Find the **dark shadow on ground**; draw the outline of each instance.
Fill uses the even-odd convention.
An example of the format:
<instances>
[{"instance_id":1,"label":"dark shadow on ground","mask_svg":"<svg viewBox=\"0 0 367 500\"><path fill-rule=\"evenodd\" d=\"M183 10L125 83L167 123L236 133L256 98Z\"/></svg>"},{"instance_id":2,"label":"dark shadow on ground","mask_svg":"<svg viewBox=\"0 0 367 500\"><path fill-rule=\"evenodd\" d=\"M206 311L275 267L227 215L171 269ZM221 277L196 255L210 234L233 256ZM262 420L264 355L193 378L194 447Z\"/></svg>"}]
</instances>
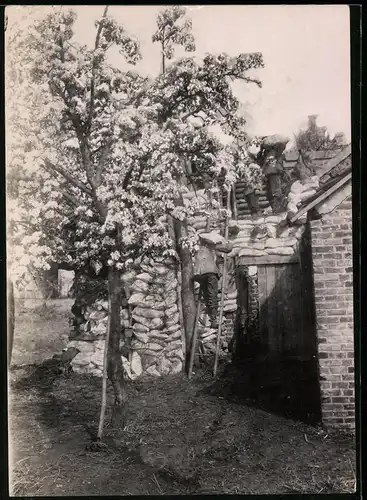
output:
<instances>
[{"instance_id":1,"label":"dark shadow on ground","mask_svg":"<svg viewBox=\"0 0 367 500\"><path fill-rule=\"evenodd\" d=\"M243 358L239 361L229 364L214 383L204 390L209 394L224 398L228 401L253 407L287 418L300 421L310 425L317 425L321 422L319 384L315 372L315 361L302 361L285 352L283 357L271 357L265 355L256 359L250 358Z\"/></svg>"}]
</instances>

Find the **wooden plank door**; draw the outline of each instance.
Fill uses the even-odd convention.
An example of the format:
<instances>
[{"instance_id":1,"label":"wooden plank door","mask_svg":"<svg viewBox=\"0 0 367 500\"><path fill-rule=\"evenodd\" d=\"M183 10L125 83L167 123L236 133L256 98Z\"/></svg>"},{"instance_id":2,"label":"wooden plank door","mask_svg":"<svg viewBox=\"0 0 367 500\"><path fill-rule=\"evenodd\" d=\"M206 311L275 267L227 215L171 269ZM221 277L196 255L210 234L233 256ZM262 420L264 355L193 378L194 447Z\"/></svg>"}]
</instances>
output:
<instances>
[{"instance_id":1,"label":"wooden plank door","mask_svg":"<svg viewBox=\"0 0 367 500\"><path fill-rule=\"evenodd\" d=\"M269 352L280 354L287 352L302 355L310 351L310 346L313 342L313 334L309 311L310 304L309 297L304 293L303 286L304 281L299 263L291 263L287 264L258 266L259 308L259 334L261 343Z\"/></svg>"}]
</instances>

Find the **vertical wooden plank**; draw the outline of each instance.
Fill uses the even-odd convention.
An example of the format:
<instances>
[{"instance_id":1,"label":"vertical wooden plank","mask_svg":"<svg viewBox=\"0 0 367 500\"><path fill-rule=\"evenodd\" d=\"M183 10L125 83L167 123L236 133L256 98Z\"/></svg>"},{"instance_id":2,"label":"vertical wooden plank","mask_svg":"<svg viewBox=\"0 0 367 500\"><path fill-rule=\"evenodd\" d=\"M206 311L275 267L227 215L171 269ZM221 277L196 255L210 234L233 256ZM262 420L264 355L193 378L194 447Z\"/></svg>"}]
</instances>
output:
<instances>
[{"instance_id":1,"label":"vertical wooden plank","mask_svg":"<svg viewBox=\"0 0 367 500\"><path fill-rule=\"evenodd\" d=\"M277 310L278 292L276 288L276 273L274 264L266 267L266 282L267 290L268 316L267 320L268 340L268 344L270 352L277 352L277 335L278 325Z\"/></svg>"},{"instance_id":2,"label":"vertical wooden plank","mask_svg":"<svg viewBox=\"0 0 367 500\"><path fill-rule=\"evenodd\" d=\"M267 295L266 272L266 266L258 266L258 284L259 306L259 332L260 342L263 344L267 344L268 340L267 323L268 312L267 309L267 301L266 303Z\"/></svg>"},{"instance_id":3,"label":"vertical wooden plank","mask_svg":"<svg viewBox=\"0 0 367 500\"><path fill-rule=\"evenodd\" d=\"M276 295L277 327L276 342L278 355L279 354L283 353L286 338L288 333L289 317L288 313L289 301L288 297L289 293L288 290L289 286L288 279L288 273L289 265L287 264L280 265L275 266L276 278Z\"/></svg>"},{"instance_id":4,"label":"vertical wooden plank","mask_svg":"<svg viewBox=\"0 0 367 500\"><path fill-rule=\"evenodd\" d=\"M290 268L290 275L289 280L292 285L292 309L293 327L288 340L288 349L293 350L297 354L301 354L303 347L304 327L303 320L301 294L301 289L302 285L299 264L293 264Z\"/></svg>"}]
</instances>

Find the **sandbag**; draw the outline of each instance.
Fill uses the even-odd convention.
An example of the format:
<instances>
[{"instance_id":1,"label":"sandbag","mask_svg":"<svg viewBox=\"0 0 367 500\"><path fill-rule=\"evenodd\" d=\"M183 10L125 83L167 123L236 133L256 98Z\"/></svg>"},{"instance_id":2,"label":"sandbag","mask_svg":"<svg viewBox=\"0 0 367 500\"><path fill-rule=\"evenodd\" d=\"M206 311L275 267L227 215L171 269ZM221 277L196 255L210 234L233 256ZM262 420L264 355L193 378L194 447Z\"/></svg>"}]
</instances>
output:
<instances>
[{"instance_id":1,"label":"sandbag","mask_svg":"<svg viewBox=\"0 0 367 500\"><path fill-rule=\"evenodd\" d=\"M176 324L179 323L180 317L179 318L179 313L176 313L168 319L167 320L165 324L165 325L167 328Z\"/></svg>"},{"instance_id":2,"label":"sandbag","mask_svg":"<svg viewBox=\"0 0 367 500\"><path fill-rule=\"evenodd\" d=\"M133 373L137 376L139 376L141 375L143 370L142 367L142 362L140 356L137 352L133 351L131 357L130 367L132 372Z\"/></svg>"},{"instance_id":3,"label":"sandbag","mask_svg":"<svg viewBox=\"0 0 367 500\"><path fill-rule=\"evenodd\" d=\"M135 323L132 327L134 332L145 333L149 332L149 328L139 323Z\"/></svg>"},{"instance_id":4,"label":"sandbag","mask_svg":"<svg viewBox=\"0 0 367 500\"><path fill-rule=\"evenodd\" d=\"M242 238L250 238L252 234L253 230L253 226L248 226L246 227L241 227L241 228L235 239L234 238L233 243Z\"/></svg>"},{"instance_id":5,"label":"sandbag","mask_svg":"<svg viewBox=\"0 0 367 500\"><path fill-rule=\"evenodd\" d=\"M183 352L181 346L180 348L169 351L166 353L166 357L171 359L172 358L176 358L182 361L184 360Z\"/></svg>"},{"instance_id":6,"label":"sandbag","mask_svg":"<svg viewBox=\"0 0 367 500\"><path fill-rule=\"evenodd\" d=\"M92 342L80 341L74 340L69 342L67 346L68 348L72 348L73 347L77 349L81 352L86 352L93 353L95 349L94 347L94 343Z\"/></svg>"},{"instance_id":7,"label":"sandbag","mask_svg":"<svg viewBox=\"0 0 367 500\"><path fill-rule=\"evenodd\" d=\"M275 248L269 248L266 250L268 254L275 255L283 255L285 256L294 254L294 252L293 248L289 247L277 247Z\"/></svg>"},{"instance_id":8,"label":"sandbag","mask_svg":"<svg viewBox=\"0 0 367 500\"><path fill-rule=\"evenodd\" d=\"M129 318L129 314L128 310L124 309L121 309L120 312L120 318L124 320L128 320ZM108 316L107 317L108 319Z\"/></svg>"},{"instance_id":9,"label":"sandbag","mask_svg":"<svg viewBox=\"0 0 367 500\"><path fill-rule=\"evenodd\" d=\"M183 369L183 364L181 360L175 359L172 361L170 372L173 375L181 373Z\"/></svg>"},{"instance_id":10,"label":"sandbag","mask_svg":"<svg viewBox=\"0 0 367 500\"><path fill-rule=\"evenodd\" d=\"M133 282L131 286L131 291L134 293L144 293L148 292L149 288L150 288L150 284L140 280L137 280Z\"/></svg>"},{"instance_id":11,"label":"sandbag","mask_svg":"<svg viewBox=\"0 0 367 500\"><path fill-rule=\"evenodd\" d=\"M248 241L237 242L236 240L235 247L236 248L243 248L259 250L263 250L265 247L264 241L262 240L252 241L246 240Z\"/></svg>"},{"instance_id":12,"label":"sandbag","mask_svg":"<svg viewBox=\"0 0 367 500\"><path fill-rule=\"evenodd\" d=\"M291 202L295 203L295 204L299 202L300 198L300 193L294 193L290 192L288 195L288 201Z\"/></svg>"},{"instance_id":13,"label":"sandbag","mask_svg":"<svg viewBox=\"0 0 367 500\"><path fill-rule=\"evenodd\" d=\"M178 281L175 279L176 280L168 281L163 285L162 286L162 290L164 293L168 293L172 291L177 290L178 285Z\"/></svg>"},{"instance_id":14,"label":"sandbag","mask_svg":"<svg viewBox=\"0 0 367 500\"><path fill-rule=\"evenodd\" d=\"M105 340L98 340L93 342L93 345L96 351L99 350L104 350L105 344Z\"/></svg>"},{"instance_id":15,"label":"sandbag","mask_svg":"<svg viewBox=\"0 0 367 500\"><path fill-rule=\"evenodd\" d=\"M269 238L266 242L266 248L276 248L284 246L292 246L298 241L294 238L289 238L281 239L283 240L273 238Z\"/></svg>"},{"instance_id":16,"label":"sandbag","mask_svg":"<svg viewBox=\"0 0 367 500\"><path fill-rule=\"evenodd\" d=\"M171 362L166 358L162 357L162 358L158 360L157 365L157 370L163 375L168 375L170 372L171 366Z\"/></svg>"},{"instance_id":17,"label":"sandbag","mask_svg":"<svg viewBox=\"0 0 367 500\"><path fill-rule=\"evenodd\" d=\"M202 339L201 339L203 343L206 343L211 341L215 339L216 339L216 334L215 333L211 334L204 338L203 336Z\"/></svg>"},{"instance_id":18,"label":"sandbag","mask_svg":"<svg viewBox=\"0 0 367 500\"><path fill-rule=\"evenodd\" d=\"M294 214L296 214L298 210L297 204L296 206L294 203L289 202L287 206L288 213L290 212Z\"/></svg>"},{"instance_id":19,"label":"sandbag","mask_svg":"<svg viewBox=\"0 0 367 500\"><path fill-rule=\"evenodd\" d=\"M130 271L123 274L122 273L121 279L122 283L129 285L134 281L136 276L136 272L134 271Z\"/></svg>"},{"instance_id":20,"label":"sandbag","mask_svg":"<svg viewBox=\"0 0 367 500\"><path fill-rule=\"evenodd\" d=\"M284 213L280 213L276 215L269 215L265 217L264 222L267 223L278 224L285 220L286 216L286 214Z\"/></svg>"},{"instance_id":21,"label":"sandbag","mask_svg":"<svg viewBox=\"0 0 367 500\"><path fill-rule=\"evenodd\" d=\"M104 358L104 351L100 350L96 351L98 352L93 353L93 354L90 359L90 362L94 364L94 365L98 367L103 368Z\"/></svg>"},{"instance_id":22,"label":"sandbag","mask_svg":"<svg viewBox=\"0 0 367 500\"><path fill-rule=\"evenodd\" d=\"M290 139L286 136L278 134L273 134L275 135L270 135L264 138L261 143L261 146L260 146L262 150L267 150L271 149L276 148L279 153L283 152L285 149Z\"/></svg>"},{"instance_id":23,"label":"sandbag","mask_svg":"<svg viewBox=\"0 0 367 500\"><path fill-rule=\"evenodd\" d=\"M149 338L152 339L163 340L164 342L167 338L168 340L169 335L166 330L162 331L158 330L151 330L149 333Z\"/></svg>"},{"instance_id":24,"label":"sandbag","mask_svg":"<svg viewBox=\"0 0 367 500\"><path fill-rule=\"evenodd\" d=\"M162 328L164 323L163 322L162 318L158 317L159 318L148 318L139 315L134 312L133 314L133 318L136 322L140 323L145 326L150 330L158 329Z\"/></svg>"},{"instance_id":25,"label":"sandbag","mask_svg":"<svg viewBox=\"0 0 367 500\"><path fill-rule=\"evenodd\" d=\"M94 303L99 307L100 307L108 312L109 306L108 300L98 300Z\"/></svg>"},{"instance_id":26,"label":"sandbag","mask_svg":"<svg viewBox=\"0 0 367 500\"><path fill-rule=\"evenodd\" d=\"M157 371L156 365L153 365L147 368L145 373L146 373L152 376L156 377L160 377L161 375L158 370Z\"/></svg>"},{"instance_id":27,"label":"sandbag","mask_svg":"<svg viewBox=\"0 0 367 500\"><path fill-rule=\"evenodd\" d=\"M139 305L143 302L145 301L146 295L142 293L136 293L132 294L128 301L129 305L135 306Z\"/></svg>"},{"instance_id":28,"label":"sandbag","mask_svg":"<svg viewBox=\"0 0 367 500\"><path fill-rule=\"evenodd\" d=\"M176 276L174 271L170 270L168 270L166 276L165 274L162 278L160 275L155 276L154 279L154 285L160 285L164 286L167 282L176 281Z\"/></svg>"},{"instance_id":29,"label":"sandbag","mask_svg":"<svg viewBox=\"0 0 367 500\"><path fill-rule=\"evenodd\" d=\"M173 306L177 301L177 291L175 290L171 290L170 292L166 293L164 297L164 301L166 308L169 308Z\"/></svg>"},{"instance_id":30,"label":"sandbag","mask_svg":"<svg viewBox=\"0 0 367 500\"><path fill-rule=\"evenodd\" d=\"M200 241L214 245L220 244L225 242L224 238L218 234L214 231L213 231L209 233L201 233L199 236Z\"/></svg>"},{"instance_id":31,"label":"sandbag","mask_svg":"<svg viewBox=\"0 0 367 500\"><path fill-rule=\"evenodd\" d=\"M180 339L181 337L181 330L179 329L169 335L165 341L168 343L177 339Z\"/></svg>"},{"instance_id":32,"label":"sandbag","mask_svg":"<svg viewBox=\"0 0 367 500\"><path fill-rule=\"evenodd\" d=\"M163 310L157 310L149 308L141 307L136 307L133 313L133 317L135 317L135 315L143 317L148 319L161 318L165 315L165 311Z\"/></svg>"},{"instance_id":33,"label":"sandbag","mask_svg":"<svg viewBox=\"0 0 367 500\"><path fill-rule=\"evenodd\" d=\"M154 275L156 275L160 277L165 276L171 271L168 266L158 264L154 266Z\"/></svg>"},{"instance_id":34,"label":"sandbag","mask_svg":"<svg viewBox=\"0 0 367 500\"><path fill-rule=\"evenodd\" d=\"M232 258L237 256L238 255L241 248L239 247L234 247L232 251L228 254L228 257Z\"/></svg>"},{"instance_id":35,"label":"sandbag","mask_svg":"<svg viewBox=\"0 0 367 500\"><path fill-rule=\"evenodd\" d=\"M165 348L166 352L177 349L178 347L182 347L182 343L181 339L176 339L178 340L174 340L168 343L167 343Z\"/></svg>"},{"instance_id":36,"label":"sandbag","mask_svg":"<svg viewBox=\"0 0 367 500\"><path fill-rule=\"evenodd\" d=\"M149 338L148 334L146 333L139 332L135 330L134 332L134 336L141 342L146 344L148 342Z\"/></svg>"},{"instance_id":37,"label":"sandbag","mask_svg":"<svg viewBox=\"0 0 367 500\"><path fill-rule=\"evenodd\" d=\"M173 305L165 311L165 315L168 319L169 321L172 317L172 316L176 314L178 310L177 304L175 304Z\"/></svg>"},{"instance_id":38,"label":"sandbag","mask_svg":"<svg viewBox=\"0 0 367 500\"><path fill-rule=\"evenodd\" d=\"M306 201L309 198L315 195L316 194L316 190L314 189L308 189L308 190L301 193L300 200L302 202Z\"/></svg>"},{"instance_id":39,"label":"sandbag","mask_svg":"<svg viewBox=\"0 0 367 500\"><path fill-rule=\"evenodd\" d=\"M305 189L301 182L297 180L291 185L290 192L297 195L300 195L303 191Z\"/></svg>"},{"instance_id":40,"label":"sandbag","mask_svg":"<svg viewBox=\"0 0 367 500\"><path fill-rule=\"evenodd\" d=\"M142 343L140 342L134 342L132 346L134 350L147 352L151 351L153 353L161 351L163 348L159 343L155 342Z\"/></svg>"},{"instance_id":41,"label":"sandbag","mask_svg":"<svg viewBox=\"0 0 367 500\"><path fill-rule=\"evenodd\" d=\"M236 310L237 308L237 304L235 303L236 304L232 304L224 305L223 310L225 312L231 312Z\"/></svg>"},{"instance_id":42,"label":"sandbag","mask_svg":"<svg viewBox=\"0 0 367 500\"><path fill-rule=\"evenodd\" d=\"M108 312L104 310L95 310L90 313L89 318L95 321L98 321L104 319L108 314Z\"/></svg>"},{"instance_id":43,"label":"sandbag","mask_svg":"<svg viewBox=\"0 0 367 500\"><path fill-rule=\"evenodd\" d=\"M289 237L290 232L290 228L287 226L285 227L280 229L279 227L278 230L278 238L281 239Z\"/></svg>"},{"instance_id":44,"label":"sandbag","mask_svg":"<svg viewBox=\"0 0 367 500\"><path fill-rule=\"evenodd\" d=\"M240 257L244 256L246 257L250 257L263 256L265 252L261 250L246 248L242 248L244 249L241 249L238 255Z\"/></svg>"},{"instance_id":45,"label":"sandbag","mask_svg":"<svg viewBox=\"0 0 367 500\"><path fill-rule=\"evenodd\" d=\"M150 274L146 272L142 273L141 273L136 276L136 280L142 281L149 284L152 283L153 279L153 276Z\"/></svg>"},{"instance_id":46,"label":"sandbag","mask_svg":"<svg viewBox=\"0 0 367 500\"><path fill-rule=\"evenodd\" d=\"M121 319L121 327L124 328L129 328L130 324L129 320L125 319Z\"/></svg>"}]
</instances>

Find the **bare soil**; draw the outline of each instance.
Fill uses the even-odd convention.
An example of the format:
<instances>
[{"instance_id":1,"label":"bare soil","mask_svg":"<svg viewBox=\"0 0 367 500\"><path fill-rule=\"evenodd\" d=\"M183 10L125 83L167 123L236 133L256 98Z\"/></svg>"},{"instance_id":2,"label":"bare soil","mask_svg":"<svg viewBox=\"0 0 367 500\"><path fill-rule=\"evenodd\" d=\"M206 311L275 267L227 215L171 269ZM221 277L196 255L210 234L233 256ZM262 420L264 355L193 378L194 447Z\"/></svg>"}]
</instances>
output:
<instances>
[{"instance_id":1,"label":"bare soil","mask_svg":"<svg viewBox=\"0 0 367 500\"><path fill-rule=\"evenodd\" d=\"M265 494L354 492L355 483L355 445L353 437L345 434L329 434L322 429L276 415L255 407L229 401L215 391L211 375L203 371L197 372L191 381L182 376L136 381L127 384L129 398L125 420L111 423L112 394L109 387L105 447L98 452L89 451L88 447L95 434L99 416L101 379L42 368L39 364L61 350L65 344L69 326L67 320L70 301L52 302L47 311L35 307L18 309L13 362L9 375L9 408L11 495L24 496L154 495L169 494Z\"/></svg>"}]
</instances>

